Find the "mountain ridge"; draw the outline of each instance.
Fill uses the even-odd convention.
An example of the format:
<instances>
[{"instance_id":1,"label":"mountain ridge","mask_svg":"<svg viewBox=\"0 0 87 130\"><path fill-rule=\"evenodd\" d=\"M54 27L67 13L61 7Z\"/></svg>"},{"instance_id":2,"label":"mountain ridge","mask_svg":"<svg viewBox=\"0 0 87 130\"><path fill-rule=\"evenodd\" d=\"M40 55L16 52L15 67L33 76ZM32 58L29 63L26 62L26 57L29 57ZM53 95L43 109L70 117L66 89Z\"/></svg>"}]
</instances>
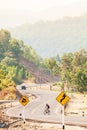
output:
<instances>
[{"instance_id":1,"label":"mountain ridge","mask_svg":"<svg viewBox=\"0 0 87 130\"><path fill-rule=\"evenodd\" d=\"M74 52L82 48L83 48L87 49L87 42L86 44L87 38L87 25L86 27L87 19L87 14L84 14L84 15L77 17L66 17L63 19L55 21L46 21L48 22L41 21L31 24L29 23L28 25L28 23L13 29L10 29L11 32L13 37L15 37L19 39L21 39L28 45L32 46L37 52L37 53L43 57L51 57L57 55L57 54L62 55L64 53L70 52Z\"/></svg>"}]
</instances>

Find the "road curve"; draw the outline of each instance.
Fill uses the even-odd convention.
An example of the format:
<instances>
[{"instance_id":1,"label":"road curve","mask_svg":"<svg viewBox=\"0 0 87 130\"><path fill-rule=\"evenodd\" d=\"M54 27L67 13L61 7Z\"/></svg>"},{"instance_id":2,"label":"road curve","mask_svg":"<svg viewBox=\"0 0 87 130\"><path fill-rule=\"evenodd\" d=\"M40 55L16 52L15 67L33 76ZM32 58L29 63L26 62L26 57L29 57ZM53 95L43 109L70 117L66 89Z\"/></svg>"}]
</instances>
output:
<instances>
[{"instance_id":1,"label":"road curve","mask_svg":"<svg viewBox=\"0 0 87 130\"><path fill-rule=\"evenodd\" d=\"M61 110L61 105L56 101L56 97L57 97L59 93L58 92L54 92L47 90L31 90L27 88L27 90L22 90L26 93L31 93L37 96L38 97L34 100L28 103L25 107L23 106L19 103L19 105L11 108L6 111L6 113L8 116L15 117L20 117L20 113L22 114L23 118L28 119L40 121L46 122L61 123L62 121L60 110ZM81 116L77 117L65 116L65 124L72 125L83 126L87 127L87 117L79 117ZM45 106L46 103L50 104L50 108L51 112L50 115L44 115L43 113Z\"/></svg>"}]
</instances>

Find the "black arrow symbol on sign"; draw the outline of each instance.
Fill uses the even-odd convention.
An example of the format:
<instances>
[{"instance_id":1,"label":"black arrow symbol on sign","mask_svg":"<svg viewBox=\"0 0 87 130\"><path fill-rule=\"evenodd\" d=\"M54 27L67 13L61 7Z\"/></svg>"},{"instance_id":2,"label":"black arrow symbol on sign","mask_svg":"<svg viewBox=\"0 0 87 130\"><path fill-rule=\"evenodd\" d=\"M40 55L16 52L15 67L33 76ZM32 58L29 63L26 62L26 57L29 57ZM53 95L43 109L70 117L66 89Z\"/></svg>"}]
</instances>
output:
<instances>
[{"instance_id":1,"label":"black arrow symbol on sign","mask_svg":"<svg viewBox=\"0 0 87 130\"><path fill-rule=\"evenodd\" d=\"M26 103L26 99L24 97L22 100L22 103Z\"/></svg>"},{"instance_id":2,"label":"black arrow symbol on sign","mask_svg":"<svg viewBox=\"0 0 87 130\"><path fill-rule=\"evenodd\" d=\"M66 95L64 93L63 96L61 100L59 101L62 102L66 97Z\"/></svg>"}]
</instances>

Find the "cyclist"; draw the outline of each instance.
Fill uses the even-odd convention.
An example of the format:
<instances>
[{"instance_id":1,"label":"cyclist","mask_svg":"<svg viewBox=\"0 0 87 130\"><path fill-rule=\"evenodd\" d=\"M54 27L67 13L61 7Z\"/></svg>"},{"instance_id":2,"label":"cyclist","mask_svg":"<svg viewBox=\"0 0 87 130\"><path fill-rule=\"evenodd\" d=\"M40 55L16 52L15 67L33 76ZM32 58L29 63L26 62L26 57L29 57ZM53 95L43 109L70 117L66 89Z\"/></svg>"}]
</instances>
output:
<instances>
[{"instance_id":1,"label":"cyclist","mask_svg":"<svg viewBox=\"0 0 87 130\"><path fill-rule=\"evenodd\" d=\"M50 105L48 104L46 104L44 114L50 114Z\"/></svg>"}]
</instances>

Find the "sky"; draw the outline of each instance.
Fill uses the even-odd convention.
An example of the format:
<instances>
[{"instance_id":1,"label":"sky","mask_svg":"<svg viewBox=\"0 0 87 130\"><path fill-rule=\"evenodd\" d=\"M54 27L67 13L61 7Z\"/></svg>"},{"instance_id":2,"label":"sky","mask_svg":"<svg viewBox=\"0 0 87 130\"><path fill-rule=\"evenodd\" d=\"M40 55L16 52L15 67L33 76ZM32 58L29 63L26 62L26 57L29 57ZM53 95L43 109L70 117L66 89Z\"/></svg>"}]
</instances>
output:
<instances>
[{"instance_id":1,"label":"sky","mask_svg":"<svg viewBox=\"0 0 87 130\"><path fill-rule=\"evenodd\" d=\"M66 16L79 16L85 13L87 13L87 0L0 0L0 27L6 27L10 26L13 27L22 24L30 22L32 23L37 21L40 20L45 20L43 21L50 20L56 20L62 18Z\"/></svg>"}]
</instances>

